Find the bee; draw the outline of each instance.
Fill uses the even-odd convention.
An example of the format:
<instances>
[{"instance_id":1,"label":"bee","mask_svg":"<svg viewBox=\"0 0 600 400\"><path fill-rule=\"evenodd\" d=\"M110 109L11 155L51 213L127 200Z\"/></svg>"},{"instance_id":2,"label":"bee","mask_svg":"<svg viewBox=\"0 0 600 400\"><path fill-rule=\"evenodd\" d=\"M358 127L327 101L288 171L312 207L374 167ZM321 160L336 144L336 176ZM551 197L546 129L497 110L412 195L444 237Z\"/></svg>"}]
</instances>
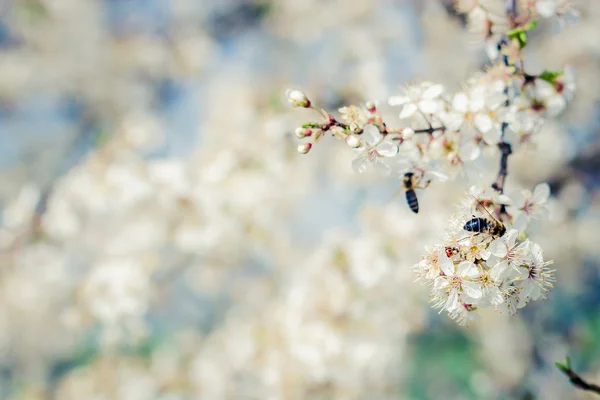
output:
<instances>
[{"instance_id":1,"label":"bee","mask_svg":"<svg viewBox=\"0 0 600 400\"><path fill-rule=\"evenodd\" d=\"M430 181L426 181L421 186L421 179L422 175L418 177L412 172L406 172L402 180L403 186L405 190L405 194L407 202L410 208L414 213L418 213L419 209L419 205L417 196L415 190L417 188L424 188L429 185Z\"/></svg>"},{"instance_id":2,"label":"bee","mask_svg":"<svg viewBox=\"0 0 600 400\"><path fill-rule=\"evenodd\" d=\"M499 237L503 236L506 232L506 228L502 222L493 217L486 207L482 205L480 201L477 198L476 200L484 211L488 214L491 219L489 219L482 217L477 217L473 216L473 218L465 223L463 229L469 232L478 233L487 233L493 237Z\"/></svg>"}]
</instances>

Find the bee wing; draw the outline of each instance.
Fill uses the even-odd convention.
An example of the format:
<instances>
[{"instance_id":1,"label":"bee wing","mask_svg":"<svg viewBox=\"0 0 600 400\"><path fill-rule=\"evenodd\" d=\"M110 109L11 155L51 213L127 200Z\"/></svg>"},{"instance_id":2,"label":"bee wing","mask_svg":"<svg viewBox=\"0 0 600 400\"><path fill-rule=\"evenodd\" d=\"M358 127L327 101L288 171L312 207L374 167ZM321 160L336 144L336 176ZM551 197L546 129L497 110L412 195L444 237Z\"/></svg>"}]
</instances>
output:
<instances>
[{"instance_id":1,"label":"bee wing","mask_svg":"<svg viewBox=\"0 0 600 400\"><path fill-rule=\"evenodd\" d=\"M436 180L442 182L443 182L448 180L448 176L440 172L431 170L426 172L424 175L428 180Z\"/></svg>"},{"instance_id":2,"label":"bee wing","mask_svg":"<svg viewBox=\"0 0 600 400\"><path fill-rule=\"evenodd\" d=\"M457 240L457 244L459 244L465 240L472 239L472 235L469 235Z\"/></svg>"},{"instance_id":3,"label":"bee wing","mask_svg":"<svg viewBox=\"0 0 600 400\"><path fill-rule=\"evenodd\" d=\"M488 214L491 219L496 222L499 222L487 209L479 200L479 199L474 196L475 195L470 194L475 200L478 204L479 205L475 207L476 209L481 208L487 214Z\"/></svg>"},{"instance_id":4,"label":"bee wing","mask_svg":"<svg viewBox=\"0 0 600 400\"><path fill-rule=\"evenodd\" d=\"M390 201L396 201L401 194L405 191L403 187L404 186L400 186L394 193L391 198Z\"/></svg>"}]
</instances>

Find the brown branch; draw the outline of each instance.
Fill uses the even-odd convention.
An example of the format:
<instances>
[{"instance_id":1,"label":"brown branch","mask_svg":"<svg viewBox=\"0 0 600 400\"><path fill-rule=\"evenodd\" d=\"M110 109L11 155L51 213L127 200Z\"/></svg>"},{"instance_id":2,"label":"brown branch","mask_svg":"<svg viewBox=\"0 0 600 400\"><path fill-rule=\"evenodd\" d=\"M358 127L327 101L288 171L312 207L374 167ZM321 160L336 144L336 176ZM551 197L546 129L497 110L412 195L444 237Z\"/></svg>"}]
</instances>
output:
<instances>
[{"instance_id":1,"label":"brown branch","mask_svg":"<svg viewBox=\"0 0 600 400\"><path fill-rule=\"evenodd\" d=\"M328 116L328 121L317 126L325 132L329 131L333 127L337 126L347 130L350 126L338 120L330 114ZM414 134L432 134L437 131L446 131L446 126L433 127L427 119L429 126L428 128L418 129L413 130ZM399 133L403 130L399 129L390 130L382 120L383 127L383 131L381 133L384 135L391 133ZM363 130L360 129L353 133L358 135L362 134Z\"/></svg>"},{"instance_id":2,"label":"brown branch","mask_svg":"<svg viewBox=\"0 0 600 400\"><path fill-rule=\"evenodd\" d=\"M415 135L416 134L420 134L424 133L431 134L436 131L443 131L447 128L444 126L443 126L435 128L430 126L429 128L414 130Z\"/></svg>"},{"instance_id":3,"label":"brown branch","mask_svg":"<svg viewBox=\"0 0 600 400\"><path fill-rule=\"evenodd\" d=\"M492 188L498 192L503 193L504 189L505 180L508 173L507 166L508 162L508 158L512 152L512 148L510 144L506 142L502 141L497 145L501 152L500 167L498 174L497 180L492 184Z\"/></svg>"},{"instance_id":4,"label":"brown branch","mask_svg":"<svg viewBox=\"0 0 600 400\"><path fill-rule=\"evenodd\" d=\"M600 395L600 387L599 385L587 382L571 369L570 361L568 357L565 362L561 363L557 362L556 365L563 373L569 377L570 383L578 389L591 392Z\"/></svg>"}]
</instances>

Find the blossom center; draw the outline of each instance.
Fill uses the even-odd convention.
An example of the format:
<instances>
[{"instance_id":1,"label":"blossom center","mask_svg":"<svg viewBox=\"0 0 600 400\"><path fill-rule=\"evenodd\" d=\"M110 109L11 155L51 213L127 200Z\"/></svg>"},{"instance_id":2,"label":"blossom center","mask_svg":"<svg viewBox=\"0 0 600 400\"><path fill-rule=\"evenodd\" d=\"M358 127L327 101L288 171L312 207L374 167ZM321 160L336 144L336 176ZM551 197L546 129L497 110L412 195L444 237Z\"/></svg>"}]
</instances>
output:
<instances>
[{"instance_id":1,"label":"blossom center","mask_svg":"<svg viewBox=\"0 0 600 400\"><path fill-rule=\"evenodd\" d=\"M458 288L460 287L462 283L462 279L458 276L454 276L449 279L449 283L452 288Z\"/></svg>"},{"instance_id":2,"label":"blossom center","mask_svg":"<svg viewBox=\"0 0 600 400\"><path fill-rule=\"evenodd\" d=\"M367 157L370 161L374 161L377 159L379 154L374 146L367 146L366 153Z\"/></svg>"},{"instance_id":3,"label":"blossom center","mask_svg":"<svg viewBox=\"0 0 600 400\"><path fill-rule=\"evenodd\" d=\"M479 283L483 286L488 286L491 282L489 275L485 274L481 274L478 279Z\"/></svg>"}]
</instances>

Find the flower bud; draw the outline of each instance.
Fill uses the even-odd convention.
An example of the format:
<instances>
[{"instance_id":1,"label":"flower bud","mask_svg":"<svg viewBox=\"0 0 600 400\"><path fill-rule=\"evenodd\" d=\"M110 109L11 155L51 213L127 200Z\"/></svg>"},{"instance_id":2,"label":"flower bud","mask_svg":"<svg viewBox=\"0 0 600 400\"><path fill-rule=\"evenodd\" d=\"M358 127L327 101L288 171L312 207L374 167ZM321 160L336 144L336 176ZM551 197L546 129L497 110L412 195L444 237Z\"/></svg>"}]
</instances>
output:
<instances>
[{"instance_id":1,"label":"flower bud","mask_svg":"<svg viewBox=\"0 0 600 400\"><path fill-rule=\"evenodd\" d=\"M294 107L299 107L308 108L311 104L309 100L305 94L301 91L288 89L286 92L286 96L290 104Z\"/></svg>"},{"instance_id":2,"label":"flower bud","mask_svg":"<svg viewBox=\"0 0 600 400\"><path fill-rule=\"evenodd\" d=\"M402 138L405 140L411 140L414 136L414 130L410 128L406 128L402 130Z\"/></svg>"},{"instance_id":3,"label":"flower bud","mask_svg":"<svg viewBox=\"0 0 600 400\"><path fill-rule=\"evenodd\" d=\"M361 146L363 144L362 143L361 139L356 136L351 134L346 137L346 142L348 145L349 146L353 148L357 148Z\"/></svg>"},{"instance_id":4,"label":"flower bud","mask_svg":"<svg viewBox=\"0 0 600 400\"><path fill-rule=\"evenodd\" d=\"M297 151L302 154L307 154L310 150L312 147L312 143L305 143L303 144L302 144L297 147Z\"/></svg>"},{"instance_id":5,"label":"flower bud","mask_svg":"<svg viewBox=\"0 0 600 400\"><path fill-rule=\"evenodd\" d=\"M311 133L311 129L307 128L300 127L295 130L295 135L300 139L301 139L307 136L310 136L312 132Z\"/></svg>"},{"instance_id":6,"label":"flower bud","mask_svg":"<svg viewBox=\"0 0 600 400\"><path fill-rule=\"evenodd\" d=\"M365 106L369 112L374 113L377 111L376 104L372 101L368 101Z\"/></svg>"}]
</instances>

